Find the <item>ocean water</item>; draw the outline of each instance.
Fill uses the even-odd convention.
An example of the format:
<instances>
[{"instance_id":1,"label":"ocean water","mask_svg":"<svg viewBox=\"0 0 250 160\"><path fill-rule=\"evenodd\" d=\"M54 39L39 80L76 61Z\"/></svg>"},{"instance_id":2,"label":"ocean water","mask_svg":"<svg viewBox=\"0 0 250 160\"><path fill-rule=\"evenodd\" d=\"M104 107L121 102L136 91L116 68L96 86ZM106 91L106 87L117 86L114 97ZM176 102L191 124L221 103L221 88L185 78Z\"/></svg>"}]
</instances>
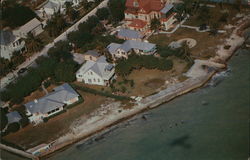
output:
<instances>
[{"instance_id":1,"label":"ocean water","mask_svg":"<svg viewBox=\"0 0 250 160\"><path fill-rule=\"evenodd\" d=\"M115 130L104 135L95 142L87 144L85 143L73 145L64 151L56 154L48 159L51 160L246 160L249 156L249 128L250 86L250 50L240 50L229 62L229 69L216 75L209 84L195 91L177 98L172 101L157 108L137 116L131 120L120 125Z\"/></svg>"}]
</instances>

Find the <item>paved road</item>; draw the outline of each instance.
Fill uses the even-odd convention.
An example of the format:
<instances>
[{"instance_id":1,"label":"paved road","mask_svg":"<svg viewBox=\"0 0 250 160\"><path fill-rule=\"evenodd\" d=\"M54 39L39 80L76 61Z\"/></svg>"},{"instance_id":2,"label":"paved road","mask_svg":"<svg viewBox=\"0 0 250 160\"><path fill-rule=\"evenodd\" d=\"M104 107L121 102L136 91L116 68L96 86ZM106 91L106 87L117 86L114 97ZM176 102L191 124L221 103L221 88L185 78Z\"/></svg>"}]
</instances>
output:
<instances>
[{"instance_id":1,"label":"paved road","mask_svg":"<svg viewBox=\"0 0 250 160\"><path fill-rule=\"evenodd\" d=\"M54 46L55 43L62 40L66 40L67 38L67 34L71 33L70 32L78 30L78 28L79 24L85 21L91 16L95 15L98 8L108 7L107 6L109 0L104 0L104 1L86 15L60 35L56 38L55 37L54 42L47 44L43 49L43 50L35 54L26 60L25 62L18 66L16 70L11 73L10 73L4 77L0 80L0 90L1 90L7 86L7 85L13 81L18 77L17 72L22 68L26 68L32 65L32 64L38 57L43 55L47 55L47 51Z\"/></svg>"}]
</instances>

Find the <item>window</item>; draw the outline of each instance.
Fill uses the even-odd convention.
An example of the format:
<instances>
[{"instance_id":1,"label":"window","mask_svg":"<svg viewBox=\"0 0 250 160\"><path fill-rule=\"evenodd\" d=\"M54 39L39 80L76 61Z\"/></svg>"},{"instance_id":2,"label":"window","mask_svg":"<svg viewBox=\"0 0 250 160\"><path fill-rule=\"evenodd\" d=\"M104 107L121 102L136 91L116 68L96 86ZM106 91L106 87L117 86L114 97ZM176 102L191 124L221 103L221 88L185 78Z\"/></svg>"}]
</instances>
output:
<instances>
[{"instance_id":1,"label":"window","mask_svg":"<svg viewBox=\"0 0 250 160\"><path fill-rule=\"evenodd\" d=\"M137 1L134 1L133 5L135 6L133 7L138 7L139 5Z\"/></svg>"},{"instance_id":2,"label":"window","mask_svg":"<svg viewBox=\"0 0 250 160\"><path fill-rule=\"evenodd\" d=\"M82 75L78 75L78 77L82 77Z\"/></svg>"},{"instance_id":3,"label":"window","mask_svg":"<svg viewBox=\"0 0 250 160\"><path fill-rule=\"evenodd\" d=\"M96 82L96 79L94 77L93 81Z\"/></svg>"},{"instance_id":4,"label":"window","mask_svg":"<svg viewBox=\"0 0 250 160\"><path fill-rule=\"evenodd\" d=\"M92 83L92 80L90 79L87 80L89 81L87 82Z\"/></svg>"},{"instance_id":5,"label":"window","mask_svg":"<svg viewBox=\"0 0 250 160\"><path fill-rule=\"evenodd\" d=\"M96 79L98 80L99 83L100 81L100 79Z\"/></svg>"}]
</instances>

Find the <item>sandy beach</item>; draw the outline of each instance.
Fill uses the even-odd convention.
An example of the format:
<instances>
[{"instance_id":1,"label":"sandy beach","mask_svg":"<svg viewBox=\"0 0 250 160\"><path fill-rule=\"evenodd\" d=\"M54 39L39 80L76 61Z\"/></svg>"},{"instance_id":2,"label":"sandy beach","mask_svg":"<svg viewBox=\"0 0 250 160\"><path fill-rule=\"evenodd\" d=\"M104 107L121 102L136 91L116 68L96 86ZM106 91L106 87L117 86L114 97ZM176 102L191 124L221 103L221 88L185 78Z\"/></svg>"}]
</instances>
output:
<instances>
[{"instance_id":1,"label":"sandy beach","mask_svg":"<svg viewBox=\"0 0 250 160\"><path fill-rule=\"evenodd\" d=\"M183 82L169 85L168 88L161 91L153 95L147 97L135 102L134 106L129 109L123 109L121 102L115 102L108 104L104 105L98 109L90 115L81 117L74 122L70 128L70 132L52 142L52 146L49 151L45 152L41 155L39 157L49 156L54 152L72 144L80 140L86 140L93 135L110 127L135 115L151 108L159 106L160 104L165 103L179 96L189 92L202 86L208 82L218 70L222 69L226 67L226 62L233 54L237 48L243 44L245 39L237 34L237 33L245 23L247 19L250 19L249 15L239 20L232 33L229 38L226 39L223 45L219 46L214 57L207 60L195 60L194 64L186 74L189 78ZM223 47L228 44L230 47L228 50Z\"/></svg>"}]
</instances>

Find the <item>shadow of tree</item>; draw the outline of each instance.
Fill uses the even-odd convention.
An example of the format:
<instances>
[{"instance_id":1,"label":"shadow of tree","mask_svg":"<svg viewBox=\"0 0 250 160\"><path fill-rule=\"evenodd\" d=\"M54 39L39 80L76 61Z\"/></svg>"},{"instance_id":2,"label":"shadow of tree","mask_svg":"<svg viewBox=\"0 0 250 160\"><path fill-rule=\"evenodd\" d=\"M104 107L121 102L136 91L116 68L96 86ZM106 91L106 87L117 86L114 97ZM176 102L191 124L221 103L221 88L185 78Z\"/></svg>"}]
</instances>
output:
<instances>
[{"instance_id":1,"label":"shadow of tree","mask_svg":"<svg viewBox=\"0 0 250 160\"><path fill-rule=\"evenodd\" d=\"M170 144L171 147L179 146L184 148L187 149L191 148L192 147L191 144L190 144L187 142L190 137L189 135L185 135L183 136L182 136L173 140Z\"/></svg>"}]
</instances>

